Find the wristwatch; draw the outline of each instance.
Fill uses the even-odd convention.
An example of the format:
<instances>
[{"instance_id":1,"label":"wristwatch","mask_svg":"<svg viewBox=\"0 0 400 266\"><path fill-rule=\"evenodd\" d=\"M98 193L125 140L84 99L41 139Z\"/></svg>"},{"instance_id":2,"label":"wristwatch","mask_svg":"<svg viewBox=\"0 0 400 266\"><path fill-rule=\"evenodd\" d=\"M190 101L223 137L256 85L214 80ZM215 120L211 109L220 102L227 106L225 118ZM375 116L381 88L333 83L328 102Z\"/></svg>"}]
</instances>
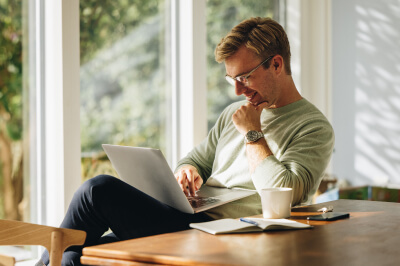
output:
<instances>
[{"instance_id":1,"label":"wristwatch","mask_svg":"<svg viewBox=\"0 0 400 266\"><path fill-rule=\"evenodd\" d=\"M253 130L251 130L247 132L244 139L245 141L245 143L252 143L257 141L261 138L264 137L264 134L261 132Z\"/></svg>"}]
</instances>

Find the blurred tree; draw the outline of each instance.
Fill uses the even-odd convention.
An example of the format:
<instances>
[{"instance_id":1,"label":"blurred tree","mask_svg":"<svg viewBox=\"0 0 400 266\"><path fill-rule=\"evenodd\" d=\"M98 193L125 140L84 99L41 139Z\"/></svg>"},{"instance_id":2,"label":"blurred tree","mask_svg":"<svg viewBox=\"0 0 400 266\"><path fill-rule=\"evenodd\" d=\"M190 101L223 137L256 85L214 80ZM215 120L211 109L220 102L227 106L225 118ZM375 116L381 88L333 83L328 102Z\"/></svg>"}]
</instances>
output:
<instances>
[{"instance_id":1,"label":"blurred tree","mask_svg":"<svg viewBox=\"0 0 400 266\"><path fill-rule=\"evenodd\" d=\"M142 24L151 17L158 14L160 7L160 3L165 1L153 0L150 1L146 0L86 0L80 2L80 42L81 64L84 64L94 58L97 53L106 49L125 36L130 32Z\"/></svg>"},{"instance_id":2,"label":"blurred tree","mask_svg":"<svg viewBox=\"0 0 400 266\"><path fill-rule=\"evenodd\" d=\"M149 146L164 149L165 145L166 102L165 61L165 26L166 20L165 11L166 1L129 0L120 0L114 1L104 0L96 1L80 1L80 35L81 57L81 133L82 157L82 176L86 179L103 172L112 173L106 156L102 155L101 143L107 143L137 146Z\"/></svg>"},{"instance_id":3,"label":"blurred tree","mask_svg":"<svg viewBox=\"0 0 400 266\"><path fill-rule=\"evenodd\" d=\"M1 196L4 208L0 215L5 218L18 220L23 219L18 207L22 200L23 182L23 176L22 136L22 32L22 0L0 0L0 170L0 180Z\"/></svg>"}]
</instances>

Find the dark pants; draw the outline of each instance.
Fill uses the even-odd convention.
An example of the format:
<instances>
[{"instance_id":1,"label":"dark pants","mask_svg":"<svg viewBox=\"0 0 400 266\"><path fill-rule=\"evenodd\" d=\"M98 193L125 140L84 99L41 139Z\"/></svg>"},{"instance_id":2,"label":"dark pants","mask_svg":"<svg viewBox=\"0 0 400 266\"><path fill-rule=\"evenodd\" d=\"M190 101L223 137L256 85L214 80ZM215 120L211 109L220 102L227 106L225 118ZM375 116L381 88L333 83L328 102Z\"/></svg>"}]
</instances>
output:
<instances>
[{"instance_id":1,"label":"dark pants","mask_svg":"<svg viewBox=\"0 0 400 266\"><path fill-rule=\"evenodd\" d=\"M80 257L82 254L82 247L142 237L176 231L184 230L189 228L188 223L208 221L212 219L204 214L191 214L183 213L158 201L124 182L114 177L106 175L101 175L87 181L76 191L63 221L59 227L66 228L77 229L87 231L87 237L83 246L74 246L67 249L63 254L62 265L80 265ZM47 265L49 264L49 256L47 251L42 254L42 262ZM102 235L110 228L113 233L106 236Z\"/></svg>"}]
</instances>

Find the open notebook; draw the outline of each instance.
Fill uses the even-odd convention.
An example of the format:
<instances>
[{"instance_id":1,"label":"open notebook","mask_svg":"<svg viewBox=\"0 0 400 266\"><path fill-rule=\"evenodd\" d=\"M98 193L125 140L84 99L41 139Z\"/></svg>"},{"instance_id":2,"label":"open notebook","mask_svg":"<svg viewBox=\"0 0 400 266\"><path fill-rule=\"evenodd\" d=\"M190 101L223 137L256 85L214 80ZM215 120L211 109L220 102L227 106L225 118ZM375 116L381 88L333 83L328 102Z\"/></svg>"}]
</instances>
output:
<instances>
[{"instance_id":1,"label":"open notebook","mask_svg":"<svg viewBox=\"0 0 400 266\"><path fill-rule=\"evenodd\" d=\"M198 223L191 223L189 227L196 229L212 234L244 233L253 232L259 232L273 230L303 229L312 228L312 226L307 224L300 223L292 220L284 219L274 219L252 218L246 218L246 222L237 219L233 219L227 218L208 222Z\"/></svg>"}]
</instances>

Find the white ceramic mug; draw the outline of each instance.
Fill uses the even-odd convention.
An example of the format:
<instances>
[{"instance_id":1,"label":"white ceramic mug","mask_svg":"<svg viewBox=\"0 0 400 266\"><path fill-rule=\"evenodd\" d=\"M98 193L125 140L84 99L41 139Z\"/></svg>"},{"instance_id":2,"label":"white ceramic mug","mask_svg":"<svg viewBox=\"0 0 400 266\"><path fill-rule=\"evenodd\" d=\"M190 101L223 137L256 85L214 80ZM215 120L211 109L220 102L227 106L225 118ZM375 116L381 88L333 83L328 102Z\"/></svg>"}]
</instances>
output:
<instances>
[{"instance_id":1,"label":"white ceramic mug","mask_svg":"<svg viewBox=\"0 0 400 266\"><path fill-rule=\"evenodd\" d=\"M260 194L261 198L263 217L273 219L286 218L290 217L291 206L293 194L292 196L292 188L266 188L261 190Z\"/></svg>"}]
</instances>

